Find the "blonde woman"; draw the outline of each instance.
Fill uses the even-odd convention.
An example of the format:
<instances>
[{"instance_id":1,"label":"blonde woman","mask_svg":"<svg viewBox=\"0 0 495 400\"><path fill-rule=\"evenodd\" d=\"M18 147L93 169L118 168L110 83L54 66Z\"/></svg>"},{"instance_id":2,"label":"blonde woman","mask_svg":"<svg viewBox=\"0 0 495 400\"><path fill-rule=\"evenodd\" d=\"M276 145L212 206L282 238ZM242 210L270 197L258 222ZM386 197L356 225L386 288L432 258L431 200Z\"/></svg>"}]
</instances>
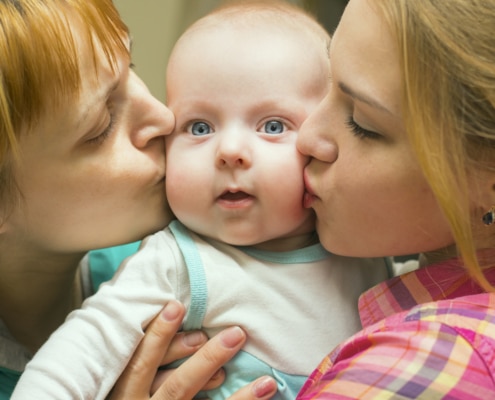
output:
<instances>
[{"instance_id":1,"label":"blonde woman","mask_svg":"<svg viewBox=\"0 0 495 400\"><path fill-rule=\"evenodd\" d=\"M321 363L299 395L300 399L319 398L495 399L494 369L495 329L495 68L495 1L461 1L441 2L429 0L350 0L333 38L330 50L332 84L329 94L301 131L298 144L302 152L313 157L306 169L307 204L317 212L317 229L323 245L333 253L363 257L420 253L420 269L385 282L365 293L360 300L360 312L364 330L343 343Z\"/></svg>"}]
</instances>

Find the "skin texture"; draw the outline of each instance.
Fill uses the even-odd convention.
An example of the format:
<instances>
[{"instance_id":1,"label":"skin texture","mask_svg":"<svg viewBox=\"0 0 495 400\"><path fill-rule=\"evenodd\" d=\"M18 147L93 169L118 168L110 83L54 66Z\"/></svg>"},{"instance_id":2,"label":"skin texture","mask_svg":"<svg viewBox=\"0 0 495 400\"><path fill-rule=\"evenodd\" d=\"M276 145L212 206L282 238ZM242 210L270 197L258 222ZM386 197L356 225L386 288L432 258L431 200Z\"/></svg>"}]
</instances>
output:
<instances>
[{"instance_id":1,"label":"skin texture","mask_svg":"<svg viewBox=\"0 0 495 400\"><path fill-rule=\"evenodd\" d=\"M401 112L401 78L396 46L390 33L366 0L351 1L332 40L330 51L332 81L329 94L305 123L298 138L298 148L303 154L313 157L305 171L305 180L308 192L305 201L306 206L313 208L317 214L317 229L323 244L329 251L344 255L368 257L409 254L440 249L453 244L451 233L413 154L404 127ZM350 119L360 127L351 127Z\"/></svg>"},{"instance_id":2,"label":"skin texture","mask_svg":"<svg viewBox=\"0 0 495 400\"><path fill-rule=\"evenodd\" d=\"M187 33L179 42L172 55L168 69L168 105L176 117L176 130L166 139L167 163L167 196L174 214L188 227L201 234L236 245L251 245L277 251L299 248L308 243L308 235L314 231L314 214L303 206L304 183L302 172L307 160L296 149L295 144L300 126L326 93L328 62L325 55L325 43L316 43L313 36L298 36L285 26L273 29L265 23L254 29L250 26L237 27L220 23L207 25ZM276 50L278 57L271 57Z\"/></svg>"}]
</instances>

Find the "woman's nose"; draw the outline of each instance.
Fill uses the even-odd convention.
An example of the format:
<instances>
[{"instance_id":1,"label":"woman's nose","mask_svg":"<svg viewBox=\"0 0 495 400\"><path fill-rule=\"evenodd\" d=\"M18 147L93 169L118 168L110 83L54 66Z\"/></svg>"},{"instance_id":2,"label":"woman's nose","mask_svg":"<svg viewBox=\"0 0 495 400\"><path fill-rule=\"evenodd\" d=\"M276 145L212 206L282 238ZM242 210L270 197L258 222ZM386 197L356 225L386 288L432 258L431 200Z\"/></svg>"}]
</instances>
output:
<instances>
[{"instance_id":1,"label":"woman's nose","mask_svg":"<svg viewBox=\"0 0 495 400\"><path fill-rule=\"evenodd\" d=\"M165 136L171 134L175 126L175 118L170 109L152 95L144 84L136 77L136 81L132 89L134 98L129 106L133 108L130 113L130 124L133 128L133 142L136 147L143 148L147 146L149 142L156 138Z\"/></svg>"},{"instance_id":2,"label":"woman's nose","mask_svg":"<svg viewBox=\"0 0 495 400\"><path fill-rule=\"evenodd\" d=\"M328 101L328 95L308 117L301 126L296 143L297 148L302 154L319 160L325 162L334 162L338 156L338 148L331 132L337 125L332 123L327 105Z\"/></svg>"},{"instance_id":3,"label":"woman's nose","mask_svg":"<svg viewBox=\"0 0 495 400\"><path fill-rule=\"evenodd\" d=\"M153 101L148 102L148 110L143 112L140 117L142 122L135 132L134 139L134 143L136 147L142 148L147 146L149 142L156 138L165 136L171 134L175 125L175 119L173 113L164 104L153 98Z\"/></svg>"}]
</instances>

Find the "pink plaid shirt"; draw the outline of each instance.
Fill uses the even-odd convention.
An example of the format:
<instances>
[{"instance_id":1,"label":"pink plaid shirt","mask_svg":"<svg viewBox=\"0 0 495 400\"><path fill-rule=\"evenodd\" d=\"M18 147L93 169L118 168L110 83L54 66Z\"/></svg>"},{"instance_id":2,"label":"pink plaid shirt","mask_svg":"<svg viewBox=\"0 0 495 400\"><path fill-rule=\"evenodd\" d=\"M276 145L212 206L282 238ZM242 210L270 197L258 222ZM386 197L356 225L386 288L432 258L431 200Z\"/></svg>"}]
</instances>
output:
<instances>
[{"instance_id":1,"label":"pink plaid shirt","mask_svg":"<svg viewBox=\"0 0 495 400\"><path fill-rule=\"evenodd\" d=\"M339 346L323 360L300 391L298 399L326 398L331 399L435 399L495 399L495 293L486 293L471 280L457 258L393 278L370 289L361 296L359 303L360 314L364 329ZM495 267L486 270L486 277L495 285Z\"/></svg>"}]
</instances>

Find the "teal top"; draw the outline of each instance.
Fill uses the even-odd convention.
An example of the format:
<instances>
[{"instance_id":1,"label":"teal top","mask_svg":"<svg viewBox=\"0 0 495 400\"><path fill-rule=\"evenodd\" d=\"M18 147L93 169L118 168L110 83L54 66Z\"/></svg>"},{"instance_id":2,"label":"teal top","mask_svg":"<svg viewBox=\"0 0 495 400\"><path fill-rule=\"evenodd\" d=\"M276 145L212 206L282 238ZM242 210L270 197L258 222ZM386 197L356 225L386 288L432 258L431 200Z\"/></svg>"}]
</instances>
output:
<instances>
[{"instance_id":1,"label":"teal top","mask_svg":"<svg viewBox=\"0 0 495 400\"><path fill-rule=\"evenodd\" d=\"M141 242L139 241L128 244L90 251L89 254L89 268L93 290L96 292L101 284L111 279L123 260L137 252Z\"/></svg>"}]
</instances>

